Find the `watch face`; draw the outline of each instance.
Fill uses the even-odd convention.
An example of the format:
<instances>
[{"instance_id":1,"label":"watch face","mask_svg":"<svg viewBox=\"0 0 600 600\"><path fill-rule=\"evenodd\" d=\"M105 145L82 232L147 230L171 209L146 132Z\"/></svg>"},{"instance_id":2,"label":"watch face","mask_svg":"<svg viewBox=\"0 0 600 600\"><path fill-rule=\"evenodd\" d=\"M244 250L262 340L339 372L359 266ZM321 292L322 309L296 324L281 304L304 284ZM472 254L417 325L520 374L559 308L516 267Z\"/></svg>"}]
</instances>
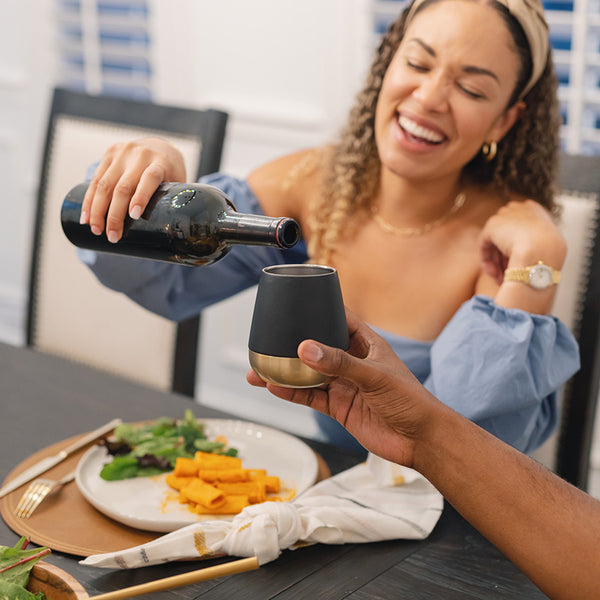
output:
<instances>
[{"instance_id":1,"label":"watch face","mask_svg":"<svg viewBox=\"0 0 600 600\"><path fill-rule=\"evenodd\" d=\"M552 285L553 279L552 270L548 266L544 265L536 265L530 269L529 274L529 282L531 286L537 289L544 289L549 287Z\"/></svg>"}]
</instances>

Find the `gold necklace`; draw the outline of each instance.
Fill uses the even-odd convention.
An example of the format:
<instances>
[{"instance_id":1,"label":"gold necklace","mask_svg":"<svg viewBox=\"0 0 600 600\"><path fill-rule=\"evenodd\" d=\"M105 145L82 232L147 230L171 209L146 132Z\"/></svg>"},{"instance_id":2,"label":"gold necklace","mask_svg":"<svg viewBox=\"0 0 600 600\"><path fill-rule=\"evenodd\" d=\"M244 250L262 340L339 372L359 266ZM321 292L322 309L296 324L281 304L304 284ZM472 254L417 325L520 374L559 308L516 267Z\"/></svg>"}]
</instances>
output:
<instances>
[{"instance_id":1,"label":"gold necklace","mask_svg":"<svg viewBox=\"0 0 600 600\"><path fill-rule=\"evenodd\" d=\"M452 206L446 214L435 220L420 227L398 227L394 226L384 219L379 213L375 204L371 208L372 216L375 222L386 232L400 236L416 236L426 233L445 222L463 206L467 196L461 192L455 198Z\"/></svg>"}]
</instances>

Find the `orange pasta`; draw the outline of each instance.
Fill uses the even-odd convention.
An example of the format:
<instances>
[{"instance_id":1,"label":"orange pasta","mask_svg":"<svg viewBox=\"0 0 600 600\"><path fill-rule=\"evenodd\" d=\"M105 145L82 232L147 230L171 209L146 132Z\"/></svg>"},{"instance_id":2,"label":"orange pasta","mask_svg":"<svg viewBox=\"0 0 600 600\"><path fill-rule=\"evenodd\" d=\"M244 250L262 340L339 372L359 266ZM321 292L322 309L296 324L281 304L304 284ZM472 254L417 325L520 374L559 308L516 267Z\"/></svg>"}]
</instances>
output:
<instances>
[{"instance_id":1,"label":"orange pasta","mask_svg":"<svg viewBox=\"0 0 600 600\"><path fill-rule=\"evenodd\" d=\"M189 458L180 457L177 458L173 473L177 477L196 477L198 470L198 466L197 462L193 459Z\"/></svg>"},{"instance_id":2,"label":"orange pasta","mask_svg":"<svg viewBox=\"0 0 600 600\"><path fill-rule=\"evenodd\" d=\"M198 504L212 511L225 503L225 495L222 491L207 483L199 479L194 479L180 490L180 494L186 499Z\"/></svg>"},{"instance_id":3,"label":"orange pasta","mask_svg":"<svg viewBox=\"0 0 600 600\"><path fill-rule=\"evenodd\" d=\"M249 470L249 479L252 481L264 481L266 488L267 493L278 493L280 490L280 482L279 478L275 476L271 476L267 475L266 470L258 469Z\"/></svg>"},{"instance_id":4,"label":"orange pasta","mask_svg":"<svg viewBox=\"0 0 600 600\"><path fill-rule=\"evenodd\" d=\"M247 506L271 500L280 501L285 499L273 495L280 493L280 481L278 477L267 474L266 469L242 469L242 462L240 458L202 452L198 451L193 458L178 458L173 472L166 475L166 482L170 487L179 491L179 502L188 505L189 510L195 513L204 515L209 514L237 514ZM296 494L292 491L285 500L290 499Z\"/></svg>"},{"instance_id":5,"label":"orange pasta","mask_svg":"<svg viewBox=\"0 0 600 600\"><path fill-rule=\"evenodd\" d=\"M236 482L242 482L249 481L250 478L247 470L239 468L240 469L209 469L211 470L200 469L197 476L205 481L214 482L218 481L231 483Z\"/></svg>"},{"instance_id":6,"label":"orange pasta","mask_svg":"<svg viewBox=\"0 0 600 600\"><path fill-rule=\"evenodd\" d=\"M208 509L198 504L193 507L193 512L200 514L237 514L250 504L248 497L243 495L233 495L225 497L225 502L215 509Z\"/></svg>"},{"instance_id":7,"label":"orange pasta","mask_svg":"<svg viewBox=\"0 0 600 600\"><path fill-rule=\"evenodd\" d=\"M252 481L239 483L217 483L216 487L224 492L228 497L232 495L246 495L251 504L263 502L266 500L266 487L264 481L256 481Z\"/></svg>"},{"instance_id":8,"label":"orange pasta","mask_svg":"<svg viewBox=\"0 0 600 600\"><path fill-rule=\"evenodd\" d=\"M265 476L265 484L267 493L280 493L280 481L279 477L275 476Z\"/></svg>"},{"instance_id":9,"label":"orange pasta","mask_svg":"<svg viewBox=\"0 0 600 600\"><path fill-rule=\"evenodd\" d=\"M171 487L177 490L181 490L185 486L197 478L194 477L190 477L176 476L174 472L166 475L166 483Z\"/></svg>"},{"instance_id":10,"label":"orange pasta","mask_svg":"<svg viewBox=\"0 0 600 600\"><path fill-rule=\"evenodd\" d=\"M198 470L213 469L233 469L242 467L241 458L197 451L194 460L197 464Z\"/></svg>"}]
</instances>

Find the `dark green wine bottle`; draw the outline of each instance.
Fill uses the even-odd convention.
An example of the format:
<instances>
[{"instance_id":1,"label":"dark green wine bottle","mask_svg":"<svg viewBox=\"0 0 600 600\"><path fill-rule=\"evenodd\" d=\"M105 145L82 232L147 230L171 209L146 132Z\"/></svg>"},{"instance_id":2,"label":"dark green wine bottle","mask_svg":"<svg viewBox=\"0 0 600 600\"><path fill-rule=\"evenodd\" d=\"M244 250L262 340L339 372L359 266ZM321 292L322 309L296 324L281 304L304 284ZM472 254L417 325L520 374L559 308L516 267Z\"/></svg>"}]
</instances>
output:
<instances>
[{"instance_id":1,"label":"dark green wine bottle","mask_svg":"<svg viewBox=\"0 0 600 600\"><path fill-rule=\"evenodd\" d=\"M88 184L84 183L76 186L65 197L61 212L61 220L64 233L73 244L81 248L195 266L208 265L225 256L233 244L262 245L291 248L301 239L300 227L295 220L285 217L274 218L265 216L239 213L230 199L218 187L202 184L174 183L165 182L158 187L141 217L136 220L126 217L122 238L116 243L109 242L105 234L94 235L88 225L79 224L82 203Z\"/></svg>"}]
</instances>

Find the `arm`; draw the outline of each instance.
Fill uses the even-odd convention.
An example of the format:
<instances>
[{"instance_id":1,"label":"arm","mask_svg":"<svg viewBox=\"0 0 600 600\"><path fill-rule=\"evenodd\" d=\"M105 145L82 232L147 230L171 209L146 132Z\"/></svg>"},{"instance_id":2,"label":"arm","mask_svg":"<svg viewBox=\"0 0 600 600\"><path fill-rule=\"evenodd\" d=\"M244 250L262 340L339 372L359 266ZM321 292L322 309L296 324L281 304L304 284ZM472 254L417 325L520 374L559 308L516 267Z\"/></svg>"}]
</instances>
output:
<instances>
[{"instance_id":1,"label":"arm","mask_svg":"<svg viewBox=\"0 0 600 600\"><path fill-rule=\"evenodd\" d=\"M553 222L549 213L538 203L532 200L510 201L487 221L481 233L481 254L482 274L476 287L476 293L487 295L494 298L497 305L509 308L519 308L531 313L544 314L550 313L556 292L556 285L544 290L537 290L518 282L503 282L505 268L521 268L536 264L541 261L560 272L565 260L567 249L564 238Z\"/></svg>"},{"instance_id":2,"label":"arm","mask_svg":"<svg viewBox=\"0 0 600 600\"><path fill-rule=\"evenodd\" d=\"M423 383L441 401L501 439L522 451L530 451L542 444L557 426L559 411L557 391L579 368L579 354L576 342L568 328L557 319L549 315L556 291L556 284L539 291L521 282L504 282L505 268L521 268L535 264L540 260L559 271L562 267L566 252L566 243L547 210L534 200L509 201L488 219L483 228L480 241L482 272L476 287L477 295L460 308L434 343L431 350L431 373Z\"/></svg>"},{"instance_id":3,"label":"arm","mask_svg":"<svg viewBox=\"0 0 600 600\"><path fill-rule=\"evenodd\" d=\"M209 267L193 268L146 260L85 251L79 253L80 259L91 269L102 284L116 291L122 292L138 304L166 318L179 321L199 313L203 308L233 295L257 283L263 266L288 262L303 262L307 259L305 244L298 244L294 249L283 251L276 248L253 246L235 246L224 259ZM139 217L159 183L164 180L185 181L185 170L180 153L170 144L158 138L144 138L133 142L113 145L106 152L94 172L82 208L82 222L87 222L95 233L101 234L105 226L112 242L121 238L124 218L127 213L133 218ZM288 172L303 162L310 150L276 160L258 169L245 181L219 174L212 174L202 178L201 182L216 186L231 198L240 213L294 216L301 221L298 211L305 194L305 178L292 189L284 190L282 184Z\"/></svg>"},{"instance_id":4,"label":"arm","mask_svg":"<svg viewBox=\"0 0 600 600\"><path fill-rule=\"evenodd\" d=\"M133 219L139 219L158 185L163 181L186 182L186 174L184 160L178 149L168 142L159 138L150 137L124 143L114 144L107 149L92 176L82 204L81 223L89 223L93 233L100 235L105 229L108 240L115 243L122 237L124 218L128 215ZM272 161L255 170L248 178L249 185L260 200L264 214L276 216L289 216L300 221L306 208L303 199L312 188L312 178L299 177L293 186L284 186L289 174L301 169L303 164L313 162L314 150L305 150Z\"/></svg>"},{"instance_id":5,"label":"arm","mask_svg":"<svg viewBox=\"0 0 600 600\"><path fill-rule=\"evenodd\" d=\"M433 483L453 506L552 598L598 598L597 574L600 563L598 544L600 537L600 504L447 407L422 387L384 341L355 316L348 313L348 323L351 335L351 345L348 353L310 341L301 343L298 353L304 363L333 378L327 389L296 390L266 385L273 394L286 400L311 407L336 419L368 449L382 457L418 470ZM252 371L247 378L254 385L265 385Z\"/></svg>"},{"instance_id":6,"label":"arm","mask_svg":"<svg viewBox=\"0 0 600 600\"><path fill-rule=\"evenodd\" d=\"M551 598L588 599L600 597L598 587L598 573L600 569L600 502L567 483L531 459L454 413L449 415L439 415L433 422L429 437L420 444L415 465L462 515L513 562Z\"/></svg>"},{"instance_id":7,"label":"arm","mask_svg":"<svg viewBox=\"0 0 600 600\"><path fill-rule=\"evenodd\" d=\"M103 285L125 294L134 301L155 313L175 321L179 321L198 314L203 308L229 297L257 283L263 268L268 265L289 262L304 262L307 258L305 245L301 243L289 250L262 246L236 246L221 260L207 267L191 267L104 253L79 251L80 257L90 268ZM212 174L201 179L201 182L216 186L224 191L234 202L240 213L263 214L259 201L245 181L219 174Z\"/></svg>"}]
</instances>

